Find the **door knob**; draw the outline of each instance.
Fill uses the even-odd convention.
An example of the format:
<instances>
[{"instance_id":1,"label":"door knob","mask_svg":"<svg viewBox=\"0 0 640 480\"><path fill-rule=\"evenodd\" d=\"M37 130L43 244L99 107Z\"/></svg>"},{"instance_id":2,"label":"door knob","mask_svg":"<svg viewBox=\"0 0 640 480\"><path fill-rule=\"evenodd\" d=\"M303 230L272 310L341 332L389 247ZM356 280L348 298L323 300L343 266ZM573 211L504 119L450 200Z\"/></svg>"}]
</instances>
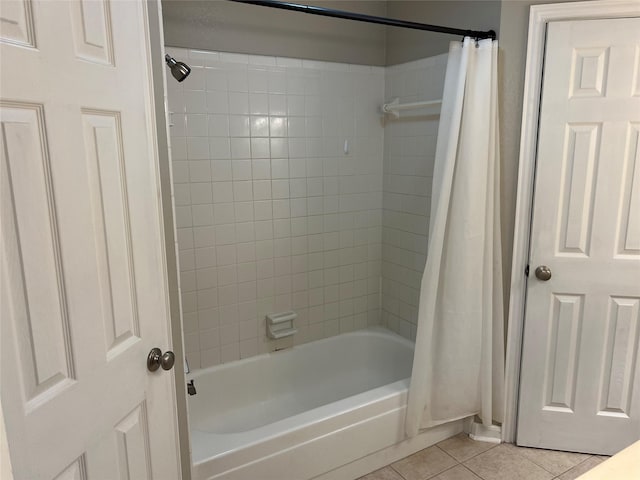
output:
<instances>
[{"instance_id":1,"label":"door knob","mask_svg":"<svg viewBox=\"0 0 640 480\"><path fill-rule=\"evenodd\" d=\"M147 366L148 370L152 372L158 370L161 366L163 370L170 370L173 366L175 362L175 354L171 351L167 351L163 354L159 348L155 347L156 348L151 349L147 358Z\"/></svg>"},{"instance_id":2,"label":"door knob","mask_svg":"<svg viewBox=\"0 0 640 480\"><path fill-rule=\"evenodd\" d=\"M544 265L539 265L535 270L535 275L538 279L543 281L547 281L551 278L552 274L550 269L548 266Z\"/></svg>"}]
</instances>

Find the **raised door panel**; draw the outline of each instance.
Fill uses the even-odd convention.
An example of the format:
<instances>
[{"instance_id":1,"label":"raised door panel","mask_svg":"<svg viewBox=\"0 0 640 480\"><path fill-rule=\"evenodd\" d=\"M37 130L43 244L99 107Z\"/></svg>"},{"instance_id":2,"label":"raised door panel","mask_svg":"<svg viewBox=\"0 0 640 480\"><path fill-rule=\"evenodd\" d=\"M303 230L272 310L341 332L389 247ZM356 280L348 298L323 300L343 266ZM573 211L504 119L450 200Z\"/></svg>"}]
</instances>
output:
<instances>
[{"instance_id":1,"label":"raised door panel","mask_svg":"<svg viewBox=\"0 0 640 480\"><path fill-rule=\"evenodd\" d=\"M55 202L52 189L51 172L42 105L2 103L0 107L0 154L2 162L2 227L5 239L3 251L6 268L11 271L8 278L17 278L19 282L3 283L13 325L15 349L20 354L18 368L23 390L24 409L28 412L74 382L74 361L70 332L68 306L60 255Z\"/></svg>"},{"instance_id":2,"label":"raised door panel","mask_svg":"<svg viewBox=\"0 0 640 480\"><path fill-rule=\"evenodd\" d=\"M30 0L14 0L0 2L0 42L8 43L23 46L32 47L36 47L33 13L32 5Z\"/></svg>"},{"instance_id":3,"label":"raised door panel","mask_svg":"<svg viewBox=\"0 0 640 480\"><path fill-rule=\"evenodd\" d=\"M561 206L558 212L560 216L559 222L558 255L563 256L589 256L589 249L591 236L593 204L598 163L601 128L601 124L568 124L566 128L566 142L561 175L561 188L560 192Z\"/></svg>"},{"instance_id":4,"label":"raised door panel","mask_svg":"<svg viewBox=\"0 0 640 480\"><path fill-rule=\"evenodd\" d=\"M120 473L120 478L123 480L135 479L144 480L151 480L151 467L150 462L148 429L146 408L144 403L137 407L120 422L116 426L114 430L116 438L118 455L117 460Z\"/></svg>"},{"instance_id":5,"label":"raised door panel","mask_svg":"<svg viewBox=\"0 0 640 480\"><path fill-rule=\"evenodd\" d=\"M636 97L640 97L640 45L637 45L635 48L633 61L634 69L632 81L632 96Z\"/></svg>"},{"instance_id":6,"label":"raised door panel","mask_svg":"<svg viewBox=\"0 0 640 480\"><path fill-rule=\"evenodd\" d=\"M108 432L96 443L89 447L85 454L87 474L88 478L115 480L150 480L154 477L152 473L148 417L146 402L143 401L113 424ZM163 478L163 474L157 474L154 478Z\"/></svg>"},{"instance_id":7,"label":"raised door panel","mask_svg":"<svg viewBox=\"0 0 640 480\"><path fill-rule=\"evenodd\" d=\"M122 128L119 113L85 109L82 113L85 153L89 178L94 230L100 280L100 291L102 302L102 319L105 331L105 344L107 360L113 358L139 340L140 331L134 273L127 189L127 179L125 170Z\"/></svg>"},{"instance_id":8,"label":"raised door panel","mask_svg":"<svg viewBox=\"0 0 640 480\"><path fill-rule=\"evenodd\" d=\"M583 97L600 97L606 95L606 84L608 69L609 48L577 48L573 50L573 57L570 80L570 98Z\"/></svg>"},{"instance_id":9,"label":"raised door panel","mask_svg":"<svg viewBox=\"0 0 640 480\"><path fill-rule=\"evenodd\" d=\"M87 480L86 460L84 455L82 455L70 465L62 472L56 476L54 480Z\"/></svg>"},{"instance_id":10,"label":"raised door panel","mask_svg":"<svg viewBox=\"0 0 640 480\"><path fill-rule=\"evenodd\" d=\"M109 65L114 65L113 39L111 15L111 6L109 0L78 0L70 3L74 45L77 57L89 61Z\"/></svg>"},{"instance_id":11,"label":"raised door panel","mask_svg":"<svg viewBox=\"0 0 640 480\"><path fill-rule=\"evenodd\" d=\"M621 186L621 196L618 219L616 248L615 257L640 260L640 123L630 123L628 127L624 162Z\"/></svg>"},{"instance_id":12,"label":"raised door panel","mask_svg":"<svg viewBox=\"0 0 640 480\"><path fill-rule=\"evenodd\" d=\"M546 363L546 378L544 391L545 399L544 410L567 411L573 411L574 407L575 391L577 375L579 344L584 305L584 295L553 295L551 306L551 312L549 320L549 338Z\"/></svg>"},{"instance_id":13,"label":"raised door panel","mask_svg":"<svg viewBox=\"0 0 640 480\"><path fill-rule=\"evenodd\" d=\"M638 340L640 329L640 298L612 297L609 300L609 309L607 317L607 331L602 366L601 386L599 402L598 415L602 415L629 418L633 392L633 385L638 357Z\"/></svg>"}]
</instances>

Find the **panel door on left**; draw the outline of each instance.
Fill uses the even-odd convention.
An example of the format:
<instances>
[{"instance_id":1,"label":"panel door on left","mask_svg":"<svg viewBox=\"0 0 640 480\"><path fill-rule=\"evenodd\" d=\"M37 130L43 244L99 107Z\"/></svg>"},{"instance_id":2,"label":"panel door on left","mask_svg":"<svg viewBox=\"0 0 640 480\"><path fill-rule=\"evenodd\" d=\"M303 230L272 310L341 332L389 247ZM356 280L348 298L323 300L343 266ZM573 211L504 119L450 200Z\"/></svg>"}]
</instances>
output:
<instances>
[{"instance_id":1,"label":"panel door on left","mask_svg":"<svg viewBox=\"0 0 640 480\"><path fill-rule=\"evenodd\" d=\"M147 372L146 357L151 348L170 349L166 274L156 153L146 3L91 0L72 2L13 0L0 3L0 228L1 400L15 479L180 479L175 422L175 395L170 372Z\"/></svg>"}]
</instances>

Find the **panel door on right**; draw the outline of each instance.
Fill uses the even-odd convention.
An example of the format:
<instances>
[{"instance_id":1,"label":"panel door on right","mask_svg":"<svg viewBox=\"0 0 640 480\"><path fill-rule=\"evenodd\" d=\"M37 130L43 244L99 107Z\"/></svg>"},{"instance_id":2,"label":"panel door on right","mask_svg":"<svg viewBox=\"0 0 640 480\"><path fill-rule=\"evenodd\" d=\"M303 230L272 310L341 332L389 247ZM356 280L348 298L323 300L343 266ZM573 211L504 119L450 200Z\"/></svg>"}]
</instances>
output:
<instances>
[{"instance_id":1,"label":"panel door on right","mask_svg":"<svg viewBox=\"0 0 640 480\"><path fill-rule=\"evenodd\" d=\"M640 304L640 18L555 22L548 25L541 104L531 236L518 421L517 444L526 446L601 454L613 454L640 438L640 368L639 364ZM546 279L542 267L548 267L552 277Z\"/></svg>"}]
</instances>

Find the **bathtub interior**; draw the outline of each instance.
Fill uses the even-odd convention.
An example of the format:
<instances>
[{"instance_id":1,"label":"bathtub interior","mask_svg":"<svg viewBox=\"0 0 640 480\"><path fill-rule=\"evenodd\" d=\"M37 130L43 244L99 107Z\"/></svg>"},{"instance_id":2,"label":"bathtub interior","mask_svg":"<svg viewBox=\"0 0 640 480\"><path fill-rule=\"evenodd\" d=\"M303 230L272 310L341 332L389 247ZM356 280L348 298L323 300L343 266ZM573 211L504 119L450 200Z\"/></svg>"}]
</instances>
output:
<instances>
[{"instance_id":1,"label":"bathtub interior","mask_svg":"<svg viewBox=\"0 0 640 480\"><path fill-rule=\"evenodd\" d=\"M320 420L344 413L373 401L405 393L411 373L413 357L413 343L382 328L374 328L354 332L298 346L291 349L259 356L199 371L189 377L194 380L198 393L188 399L193 461L197 463L291 431Z\"/></svg>"}]
</instances>

